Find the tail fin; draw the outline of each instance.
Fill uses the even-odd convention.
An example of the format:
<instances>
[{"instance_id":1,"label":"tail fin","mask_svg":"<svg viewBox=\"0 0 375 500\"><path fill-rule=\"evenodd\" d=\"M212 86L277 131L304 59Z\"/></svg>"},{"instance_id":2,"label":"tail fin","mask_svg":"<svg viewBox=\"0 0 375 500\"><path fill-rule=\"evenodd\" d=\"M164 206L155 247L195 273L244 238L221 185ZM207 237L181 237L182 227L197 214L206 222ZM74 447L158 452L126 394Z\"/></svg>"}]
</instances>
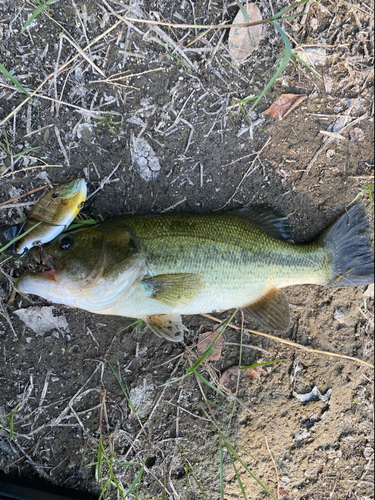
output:
<instances>
[{"instance_id":1,"label":"tail fin","mask_svg":"<svg viewBox=\"0 0 375 500\"><path fill-rule=\"evenodd\" d=\"M333 254L332 273L331 278L328 284L334 286L343 286L366 285L374 282L374 256L370 250L370 226L365 209L362 205L355 205L350 208L323 234L322 239L326 246L332 250Z\"/></svg>"}]
</instances>

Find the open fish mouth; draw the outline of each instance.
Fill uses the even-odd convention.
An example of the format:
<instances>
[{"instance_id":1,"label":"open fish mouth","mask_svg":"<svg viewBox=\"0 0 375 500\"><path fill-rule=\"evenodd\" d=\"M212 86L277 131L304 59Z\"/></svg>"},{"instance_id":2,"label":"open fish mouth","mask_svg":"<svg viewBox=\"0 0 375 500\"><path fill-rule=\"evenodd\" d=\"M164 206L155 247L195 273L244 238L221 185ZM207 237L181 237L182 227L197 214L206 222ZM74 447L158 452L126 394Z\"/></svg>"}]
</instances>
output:
<instances>
[{"instance_id":1,"label":"open fish mouth","mask_svg":"<svg viewBox=\"0 0 375 500\"><path fill-rule=\"evenodd\" d=\"M39 265L39 269L37 273L35 273L45 277L50 280L57 281L56 277L57 269L56 262L56 258L50 255L43 246L39 247L35 247L32 249L31 256L37 261Z\"/></svg>"}]
</instances>

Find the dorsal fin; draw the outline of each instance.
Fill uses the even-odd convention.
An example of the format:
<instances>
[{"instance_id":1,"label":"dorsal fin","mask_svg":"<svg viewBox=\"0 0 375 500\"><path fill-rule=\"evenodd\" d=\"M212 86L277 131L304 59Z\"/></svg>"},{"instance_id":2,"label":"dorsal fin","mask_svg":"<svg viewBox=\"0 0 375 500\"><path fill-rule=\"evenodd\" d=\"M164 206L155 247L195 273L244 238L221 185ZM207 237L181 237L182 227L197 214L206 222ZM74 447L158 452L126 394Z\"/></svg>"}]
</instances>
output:
<instances>
[{"instance_id":1,"label":"dorsal fin","mask_svg":"<svg viewBox=\"0 0 375 500\"><path fill-rule=\"evenodd\" d=\"M266 205L257 205L259 206L245 207L229 212L229 215L231 215L243 218L265 230L270 235L278 239L288 240L293 238L293 234L288 218L283 216L274 208Z\"/></svg>"}]
</instances>

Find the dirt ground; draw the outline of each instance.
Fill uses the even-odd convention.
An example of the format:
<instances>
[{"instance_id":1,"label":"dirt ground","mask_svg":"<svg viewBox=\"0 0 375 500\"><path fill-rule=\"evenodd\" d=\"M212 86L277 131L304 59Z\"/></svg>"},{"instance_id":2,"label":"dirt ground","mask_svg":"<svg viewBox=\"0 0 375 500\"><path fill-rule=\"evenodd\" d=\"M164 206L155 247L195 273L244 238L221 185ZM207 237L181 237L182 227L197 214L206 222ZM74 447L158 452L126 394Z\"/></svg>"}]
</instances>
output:
<instances>
[{"instance_id":1,"label":"dirt ground","mask_svg":"<svg viewBox=\"0 0 375 500\"><path fill-rule=\"evenodd\" d=\"M239 8L234 2L147 0L129 5L122 0L52 1L22 33L21 29L37 6L37 1L0 1L0 62L30 93L38 89L29 102L10 79L0 73L0 225L22 219L44 190L19 198L35 188L68 180L72 176L86 178L91 196L81 214L108 219L126 214L159 213L165 211L205 213L263 203L270 204L289 217L298 243L312 240L356 198L365 205L373 228L373 216L367 186L373 182L373 4L372 0L309 2L311 15L281 22L295 53L319 53L315 74L299 62L290 64L251 113L252 100L240 107L237 100L260 94L271 78L284 45L273 25L264 24L261 43L244 64L234 64L228 51L228 30L210 31L194 41L204 30L137 23L134 19L207 25L232 22ZM215 322L201 316L185 317L185 344L176 344L160 339L128 318L103 316L52 304L34 296L12 296L14 279L31 267L29 257L0 264L0 472L99 493L110 478L103 498L116 499L133 487L129 499L255 499L272 498L300 500L373 500L373 372L370 366L343 358L314 353L247 332L246 328L261 328L245 319L245 332L227 327L220 360L203 364L198 372L215 386L222 371L240 361L245 365L283 359L258 371L259 378L243 380L236 398L221 395L191 375L177 381L195 359L195 346L200 333L213 330ZM372 287L328 288L306 285L286 290L291 306L291 328L283 337L300 345L370 361L373 356L374 299ZM308 96L282 120L261 113L285 92ZM293 2L257 1L263 18L268 18ZM309 393L316 386L323 396L302 404L298 395ZM134 415L114 371L139 412ZM237 313L231 324L241 326L241 313ZM31 325L21 312L30 310ZM143 161L134 155L143 146ZM102 466L96 465L100 449ZM118 19L127 14L133 21Z\"/></svg>"}]
</instances>

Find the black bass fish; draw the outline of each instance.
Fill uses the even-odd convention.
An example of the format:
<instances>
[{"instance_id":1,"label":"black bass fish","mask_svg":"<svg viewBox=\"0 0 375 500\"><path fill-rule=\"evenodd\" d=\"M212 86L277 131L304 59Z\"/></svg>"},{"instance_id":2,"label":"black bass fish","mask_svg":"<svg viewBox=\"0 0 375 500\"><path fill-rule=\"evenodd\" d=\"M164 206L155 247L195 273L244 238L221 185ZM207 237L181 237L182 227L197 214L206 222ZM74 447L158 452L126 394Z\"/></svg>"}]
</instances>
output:
<instances>
[{"instance_id":1,"label":"black bass fish","mask_svg":"<svg viewBox=\"0 0 375 500\"><path fill-rule=\"evenodd\" d=\"M204 313L240 308L259 320L270 329L284 331L288 328L290 320L289 305L282 288L293 285L306 284L341 286L369 285L374 280L373 255L370 251L370 228L363 206L355 205L345 213L312 244L290 244L291 233L287 219L276 216L274 212L260 207L246 208L219 215L159 215L126 217L62 234L49 244L43 246L42 258L46 271L21 276L16 283L16 289L21 293L35 294L55 303L65 304L99 314L116 315L143 319L154 333L173 341L182 341L184 328L180 315Z\"/></svg>"}]
</instances>

